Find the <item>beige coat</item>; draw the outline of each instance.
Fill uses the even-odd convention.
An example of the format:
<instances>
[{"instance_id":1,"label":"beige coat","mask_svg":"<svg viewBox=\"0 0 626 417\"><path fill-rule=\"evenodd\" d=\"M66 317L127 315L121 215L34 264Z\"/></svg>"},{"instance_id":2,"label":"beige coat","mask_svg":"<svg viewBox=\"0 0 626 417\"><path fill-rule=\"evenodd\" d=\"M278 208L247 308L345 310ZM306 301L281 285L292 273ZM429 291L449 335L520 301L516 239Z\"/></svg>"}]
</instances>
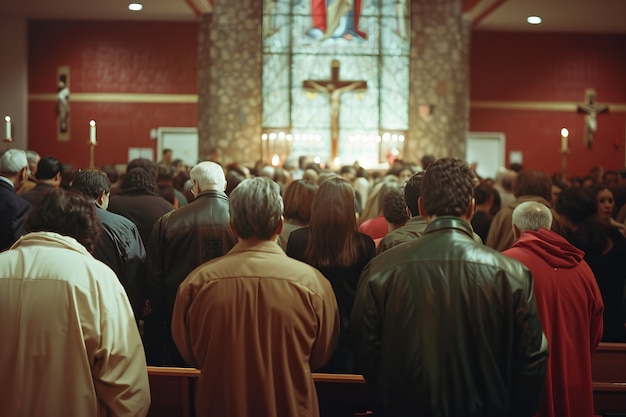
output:
<instances>
[{"instance_id":1,"label":"beige coat","mask_svg":"<svg viewBox=\"0 0 626 417\"><path fill-rule=\"evenodd\" d=\"M203 370L195 392L197 416L319 416L319 411L316 392L311 372L326 363L333 353L339 333L339 321L336 300L330 283L314 268L288 257L275 242L265 241L255 244L243 240L223 257L204 264L193 271L179 287L173 314L172 335L184 359L190 364Z\"/></svg>"},{"instance_id":2,"label":"beige coat","mask_svg":"<svg viewBox=\"0 0 626 417\"><path fill-rule=\"evenodd\" d=\"M52 416L77 417L112 416L146 416L150 403L150 397L144 352L130 305L123 287L111 269L95 259L74 239L53 233L38 232L25 235L9 250L0 254L0 336L0 416L23 417Z\"/></svg>"},{"instance_id":3,"label":"beige coat","mask_svg":"<svg viewBox=\"0 0 626 417\"><path fill-rule=\"evenodd\" d=\"M512 215L515 208L523 202L532 201L544 204L551 209L553 216L553 220L551 229L556 232L560 231L556 214L550 203L541 197L530 195L525 195L519 197L513 202L506 206L502 206L500 210L494 217L491 223L485 244L490 247L500 252L511 248L514 242Z\"/></svg>"}]
</instances>

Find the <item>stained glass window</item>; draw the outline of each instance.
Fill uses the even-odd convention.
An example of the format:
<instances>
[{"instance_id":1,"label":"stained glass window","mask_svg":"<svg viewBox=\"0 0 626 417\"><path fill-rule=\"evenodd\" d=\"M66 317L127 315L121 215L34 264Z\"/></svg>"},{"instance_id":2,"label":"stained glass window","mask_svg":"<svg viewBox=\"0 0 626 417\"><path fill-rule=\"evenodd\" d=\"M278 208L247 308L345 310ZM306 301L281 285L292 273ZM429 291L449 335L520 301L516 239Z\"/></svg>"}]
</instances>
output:
<instances>
[{"instance_id":1,"label":"stained glass window","mask_svg":"<svg viewBox=\"0 0 626 417\"><path fill-rule=\"evenodd\" d=\"M366 168L375 166L384 161L382 138L386 132L392 132L399 137L408 130L409 64L409 6L406 0L264 0L263 53L263 109L262 120L264 133L282 131L289 134L289 150L293 156L308 155L332 163L332 137L337 137L337 155L341 164L351 164L356 161ZM333 82L333 60L337 65L338 76Z\"/></svg>"}]
</instances>

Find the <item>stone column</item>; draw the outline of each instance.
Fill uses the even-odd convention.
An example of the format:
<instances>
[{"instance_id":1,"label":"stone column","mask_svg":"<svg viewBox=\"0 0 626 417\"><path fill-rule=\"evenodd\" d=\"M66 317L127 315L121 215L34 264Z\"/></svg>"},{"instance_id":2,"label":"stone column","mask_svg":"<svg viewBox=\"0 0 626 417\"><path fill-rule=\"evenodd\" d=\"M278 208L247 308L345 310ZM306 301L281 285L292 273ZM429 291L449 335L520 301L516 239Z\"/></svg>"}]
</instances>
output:
<instances>
[{"instance_id":1,"label":"stone column","mask_svg":"<svg viewBox=\"0 0 626 417\"><path fill-rule=\"evenodd\" d=\"M200 24L198 62L198 98L199 154L201 159L206 159L210 151L216 148L221 151L221 161L224 165L236 161L252 165L260 156L262 73L262 2L255 0L215 0L212 14L204 15Z\"/></svg>"},{"instance_id":2,"label":"stone column","mask_svg":"<svg viewBox=\"0 0 626 417\"><path fill-rule=\"evenodd\" d=\"M431 154L438 158L446 156L465 159L466 145L466 135L469 122L469 45L471 26L462 16L462 0L411 0L411 43L410 66L409 131L409 140L406 144L405 159L417 161L425 154Z\"/></svg>"}]
</instances>

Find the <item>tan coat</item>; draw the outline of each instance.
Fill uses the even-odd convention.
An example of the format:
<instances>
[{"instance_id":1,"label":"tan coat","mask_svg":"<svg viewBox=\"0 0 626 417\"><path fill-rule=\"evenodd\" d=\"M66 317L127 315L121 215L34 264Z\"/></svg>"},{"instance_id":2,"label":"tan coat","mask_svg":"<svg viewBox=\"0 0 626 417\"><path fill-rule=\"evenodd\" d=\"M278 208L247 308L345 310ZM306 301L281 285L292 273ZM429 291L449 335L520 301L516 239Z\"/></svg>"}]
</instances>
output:
<instances>
[{"instance_id":1,"label":"tan coat","mask_svg":"<svg viewBox=\"0 0 626 417\"><path fill-rule=\"evenodd\" d=\"M242 240L224 257L203 264L193 271L179 287L173 313L172 334L179 351L188 363L203 370L195 392L197 416L319 416L317 396L311 372L328 362L335 348L339 331L338 307L331 285L316 269L288 257L276 243L267 241L254 244Z\"/></svg>"},{"instance_id":2,"label":"tan coat","mask_svg":"<svg viewBox=\"0 0 626 417\"><path fill-rule=\"evenodd\" d=\"M560 231L556 213L549 202L539 196L527 195L519 197L513 202L506 206L502 206L500 210L493 218L485 244L490 247L500 252L511 248L514 242L512 215L515 208L523 202L532 201L544 204L551 209L553 216L553 220L551 229L556 232Z\"/></svg>"},{"instance_id":3,"label":"tan coat","mask_svg":"<svg viewBox=\"0 0 626 417\"><path fill-rule=\"evenodd\" d=\"M0 303L2 314L0 321L0 416L24 417L53 416L74 417L115 416L146 416L150 402L150 394L144 353L139 334L126 293L115 274L108 266L96 260L74 239L53 233L38 232L28 234L18 240L10 250L0 254Z\"/></svg>"}]
</instances>

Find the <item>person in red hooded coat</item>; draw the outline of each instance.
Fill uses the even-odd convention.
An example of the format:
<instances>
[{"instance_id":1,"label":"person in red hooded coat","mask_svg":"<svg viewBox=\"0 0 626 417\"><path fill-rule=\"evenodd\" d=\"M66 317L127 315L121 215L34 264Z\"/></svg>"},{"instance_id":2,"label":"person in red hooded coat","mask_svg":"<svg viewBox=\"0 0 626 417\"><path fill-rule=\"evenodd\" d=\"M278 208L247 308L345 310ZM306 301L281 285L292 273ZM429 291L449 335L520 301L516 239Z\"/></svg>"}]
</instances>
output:
<instances>
[{"instance_id":1,"label":"person in red hooded coat","mask_svg":"<svg viewBox=\"0 0 626 417\"><path fill-rule=\"evenodd\" d=\"M548 341L549 354L547 375L538 417L594 416L591 365L591 357L602 337L604 304L593 273L587 263L583 260L584 252L574 247L563 237L549 229L552 223L552 214L550 209L541 203L530 201L518 205L512 214L515 242L512 247L502 253L520 261L530 269L534 278L534 292L543 329Z\"/></svg>"}]
</instances>

